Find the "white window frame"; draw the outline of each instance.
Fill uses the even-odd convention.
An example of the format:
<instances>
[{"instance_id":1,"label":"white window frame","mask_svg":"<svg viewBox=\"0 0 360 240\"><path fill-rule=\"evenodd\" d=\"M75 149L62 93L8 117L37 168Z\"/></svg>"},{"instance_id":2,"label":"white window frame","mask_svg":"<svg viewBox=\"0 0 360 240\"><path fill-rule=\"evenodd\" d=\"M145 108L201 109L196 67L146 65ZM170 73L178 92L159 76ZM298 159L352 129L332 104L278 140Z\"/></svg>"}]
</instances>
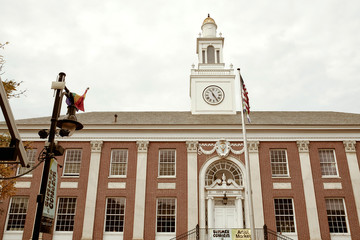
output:
<instances>
[{"instance_id":1,"label":"white window frame","mask_svg":"<svg viewBox=\"0 0 360 240\"><path fill-rule=\"evenodd\" d=\"M287 149L270 149L269 153L270 155L270 162L272 178L289 178L290 176L289 166L288 159ZM277 162L273 163L272 161L271 154L272 151L284 151L285 153L286 162L285 163L281 162L283 163ZM273 174L273 164L284 164L286 163L286 169L287 173L285 174Z\"/></svg>"},{"instance_id":2,"label":"white window frame","mask_svg":"<svg viewBox=\"0 0 360 240\"><path fill-rule=\"evenodd\" d=\"M320 166L320 167L322 178L338 178L339 176L338 166L335 152L335 149L318 149L319 158ZM334 162L336 171L336 175L324 175L323 172L322 167L324 166L321 164L329 164L329 162L324 162L320 161L322 160L320 156L320 151L332 151L333 156L334 158Z\"/></svg>"},{"instance_id":3,"label":"white window frame","mask_svg":"<svg viewBox=\"0 0 360 240\"><path fill-rule=\"evenodd\" d=\"M274 198L274 212L275 220L276 232L277 230L277 222L276 217L279 216L292 216L290 215L277 215L276 212L276 207L275 200L278 199L284 199L291 200L291 204L293 213L292 218L293 216L294 228L294 232L280 232L285 234L288 235L296 234L297 232L296 224L296 220L295 209L294 202L293 198L287 198L281 197L279 198Z\"/></svg>"},{"instance_id":4,"label":"white window frame","mask_svg":"<svg viewBox=\"0 0 360 240\"><path fill-rule=\"evenodd\" d=\"M125 229L125 224L126 208L126 198L124 197L107 197L106 200L105 214L104 221L104 234L111 234L122 235L124 233ZM123 218L124 216L123 225L123 230L121 231L106 231L106 221L108 205L108 199L123 199L124 201L124 211Z\"/></svg>"},{"instance_id":5,"label":"white window frame","mask_svg":"<svg viewBox=\"0 0 360 240\"><path fill-rule=\"evenodd\" d=\"M17 171L17 175L22 174L20 171L22 171L24 168L24 172L29 171L35 164L37 153L37 149L27 149L26 151L28 160L28 164L31 166L29 168L25 167L18 167ZM22 176L23 177L31 177L33 176L33 172L32 171Z\"/></svg>"},{"instance_id":6,"label":"white window frame","mask_svg":"<svg viewBox=\"0 0 360 240\"><path fill-rule=\"evenodd\" d=\"M75 149L66 149L64 161L64 165L62 175L64 177L79 177L80 175L81 168L82 156L82 149L78 149L74 148ZM69 151L73 151L74 150L80 151L80 155L79 168L79 172L77 173L67 173L65 172L67 168L67 161L68 163L67 159Z\"/></svg>"},{"instance_id":7,"label":"white window frame","mask_svg":"<svg viewBox=\"0 0 360 240\"><path fill-rule=\"evenodd\" d=\"M171 149L159 149L158 164L158 177L161 178L176 178L176 164L177 152L175 148ZM174 175L160 175L160 173L161 167L160 169L161 162L161 158L160 158L162 150L163 151L174 151Z\"/></svg>"},{"instance_id":8,"label":"white window frame","mask_svg":"<svg viewBox=\"0 0 360 240\"><path fill-rule=\"evenodd\" d=\"M56 219L55 223L53 227L54 227L54 232L59 233L72 233L74 232L75 222L76 213L78 204L78 198L73 196L68 196L70 197L62 196L64 197L59 197L57 203L56 215ZM74 217L74 223L73 230L71 231L60 231L56 230L56 229L58 222L58 217L59 213L58 210L59 212L60 199L64 199L65 198L72 198L76 199L75 206L75 210L73 214L72 214Z\"/></svg>"},{"instance_id":9,"label":"white window frame","mask_svg":"<svg viewBox=\"0 0 360 240\"><path fill-rule=\"evenodd\" d=\"M330 225L329 228L330 235L333 235L337 236L342 235L350 235L350 229L349 225L347 212L345 203L344 198L326 198L325 200L326 210L327 217L329 217L328 213L327 212L328 211L327 206L326 200L342 200L342 202L344 210L345 216L345 220L347 232L342 232L344 233L338 232L340 233L330 232ZM334 216L344 216L342 215L331 215ZM328 224L329 226L329 222L328 220Z\"/></svg>"},{"instance_id":10,"label":"white window frame","mask_svg":"<svg viewBox=\"0 0 360 240\"><path fill-rule=\"evenodd\" d=\"M156 199L156 220L155 218L156 224L155 228L156 227L155 231L157 235L162 235L176 234L177 224L177 200L176 198L168 197L161 197ZM158 212L159 200L174 200L175 210L174 216L175 218L175 223L174 232L158 232ZM169 215L167 216L171 216L173 215Z\"/></svg>"},{"instance_id":11,"label":"white window frame","mask_svg":"<svg viewBox=\"0 0 360 240\"><path fill-rule=\"evenodd\" d=\"M29 205L29 197L27 196L14 196L12 197L11 198L9 204L6 220L5 229L4 227L4 232L15 232L13 233L19 232L23 232L23 231L25 227L26 222L24 224L23 228L20 230L7 230L9 222L10 213L12 202L13 204L13 199L27 199L26 213L25 213L21 215L25 215L25 222Z\"/></svg>"},{"instance_id":12,"label":"white window frame","mask_svg":"<svg viewBox=\"0 0 360 240\"><path fill-rule=\"evenodd\" d=\"M128 149L111 149L111 157L110 161L109 176L110 177L122 178L126 178L127 177L128 165ZM113 161L113 157L114 151L126 151L126 162L122 163L123 162L118 162L114 163ZM117 164L115 163L121 164L125 164L125 173L124 175L120 175L112 174L112 164Z\"/></svg>"}]
</instances>

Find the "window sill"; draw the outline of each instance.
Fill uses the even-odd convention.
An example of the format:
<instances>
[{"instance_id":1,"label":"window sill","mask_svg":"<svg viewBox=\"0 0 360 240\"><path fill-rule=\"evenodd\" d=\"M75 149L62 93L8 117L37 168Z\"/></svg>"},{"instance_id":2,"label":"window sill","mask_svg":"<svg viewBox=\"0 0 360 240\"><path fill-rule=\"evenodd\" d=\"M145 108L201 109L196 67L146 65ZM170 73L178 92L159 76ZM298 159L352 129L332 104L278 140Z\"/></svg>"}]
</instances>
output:
<instances>
[{"instance_id":1,"label":"window sill","mask_svg":"<svg viewBox=\"0 0 360 240\"><path fill-rule=\"evenodd\" d=\"M289 176L272 176L273 179L291 179L291 177Z\"/></svg>"},{"instance_id":2,"label":"window sill","mask_svg":"<svg viewBox=\"0 0 360 240\"><path fill-rule=\"evenodd\" d=\"M169 179L174 179L177 177L175 176L158 176L159 179L166 179L171 178Z\"/></svg>"},{"instance_id":3,"label":"window sill","mask_svg":"<svg viewBox=\"0 0 360 240\"><path fill-rule=\"evenodd\" d=\"M116 178L124 179L128 177L125 175L112 175L107 177L110 179L118 179Z\"/></svg>"},{"instance_id":4,"label":"window sill","mask_svg":"<svg viewBox=\"0 0 360 240\"><path fill-rule=\"evenodd\" d=\"M341 179L341 177L339 176L322 176L322 179Z\"/></svg>"},{"instance_id":5,"label":"window sill","mask_svg":"<svg viewBox=\"0 0 360 240\"><path fill-rule=\"evenodd\" d=\"M78 178L81 176L70 176L65 175L61 176L61 178Z\"/></svg>"}]
</instances>

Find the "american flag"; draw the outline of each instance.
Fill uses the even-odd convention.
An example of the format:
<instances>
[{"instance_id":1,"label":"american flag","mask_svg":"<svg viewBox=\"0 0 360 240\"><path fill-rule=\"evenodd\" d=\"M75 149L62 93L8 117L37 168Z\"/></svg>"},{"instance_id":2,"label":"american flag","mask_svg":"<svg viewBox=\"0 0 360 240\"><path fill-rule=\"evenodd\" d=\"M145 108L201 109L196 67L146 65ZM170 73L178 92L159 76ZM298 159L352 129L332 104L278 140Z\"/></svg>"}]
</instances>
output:
<instances>
[{"instance_id":1,"label":"american flag","mask_svg":"<svg viewBox=\"0 0 360 240\"><path fill-rule=\"evenodd\" d=\"M240 73L240 82L242 90L242 94L243 108L243 112L245 113L249 123L251 122L250 116L250 108L249 101L248 92L246 88L242 77Z\"/></svg>"}]
</instances>

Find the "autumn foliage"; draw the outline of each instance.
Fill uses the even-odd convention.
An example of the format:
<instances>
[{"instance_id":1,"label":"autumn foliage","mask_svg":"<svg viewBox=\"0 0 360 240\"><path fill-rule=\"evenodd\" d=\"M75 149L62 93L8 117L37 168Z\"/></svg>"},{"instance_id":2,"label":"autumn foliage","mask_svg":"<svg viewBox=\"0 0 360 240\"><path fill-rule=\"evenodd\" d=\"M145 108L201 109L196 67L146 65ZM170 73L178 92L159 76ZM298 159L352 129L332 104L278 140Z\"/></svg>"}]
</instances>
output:
<instances>
[{"instance_id":1,"label":"autumn foliage","mask_svg":"<svg viewBox=\"0 0 360 240\"><path fill-rule=\"evenodd\" d=\"M13 196L16 192L15 184L17 180L13 179L8 179L6 180L0 180L0 201L9 197ZM7 80L2 81L4 87L8 98L14 97L18 97L25 92L23 91L18 91L18 88L21 82L17 82L13 80L9 80L5 79ZM10 164L0 164L0 177L7 178L13 176L18 165ZM10 142L10 136L6 133L0 133L0 147L8 147ZM4 74L2 70L5 63L4 57L0 54L0 75ZM0 44L0 49L3 49L8 42L4 44ZM1 213L1 208L0 211Z\"/></svg>"}]
</instances>

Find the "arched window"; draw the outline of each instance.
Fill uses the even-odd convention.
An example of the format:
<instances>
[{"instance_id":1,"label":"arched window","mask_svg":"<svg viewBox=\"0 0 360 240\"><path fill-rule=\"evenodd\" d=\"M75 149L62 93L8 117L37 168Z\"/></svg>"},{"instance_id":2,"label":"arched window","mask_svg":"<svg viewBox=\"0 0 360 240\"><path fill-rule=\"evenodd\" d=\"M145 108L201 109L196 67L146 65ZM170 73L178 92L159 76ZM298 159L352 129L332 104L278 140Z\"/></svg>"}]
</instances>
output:
<instances>
[{"instance_id":1,"label":"arched window","mask_svg":"<svg viewBox=\"0 0 360 240\"><path fill-rule=\"evenodd\" d=\"M210 45L210 46L207 47L207 63L212 64L216 63L215 62L215 52L214 47Z\"/></svg>"},{"instance_id":2,"label":"arched window","mask_svg":"<svg viewBox=\"0 0 360 240\"><path fill-rule=\"evenodd\" d=\"M227 179L231 179L235 181L238 185L242 186L243 184L243 180L242 173L238 166L233 163L229 161L221 160L223 161L218 161L209 166L205 176L205 184L206 186L210 186L216 179L221 179L223 174L225 174L226 178Z\"/></svg>"}]
</instances>

